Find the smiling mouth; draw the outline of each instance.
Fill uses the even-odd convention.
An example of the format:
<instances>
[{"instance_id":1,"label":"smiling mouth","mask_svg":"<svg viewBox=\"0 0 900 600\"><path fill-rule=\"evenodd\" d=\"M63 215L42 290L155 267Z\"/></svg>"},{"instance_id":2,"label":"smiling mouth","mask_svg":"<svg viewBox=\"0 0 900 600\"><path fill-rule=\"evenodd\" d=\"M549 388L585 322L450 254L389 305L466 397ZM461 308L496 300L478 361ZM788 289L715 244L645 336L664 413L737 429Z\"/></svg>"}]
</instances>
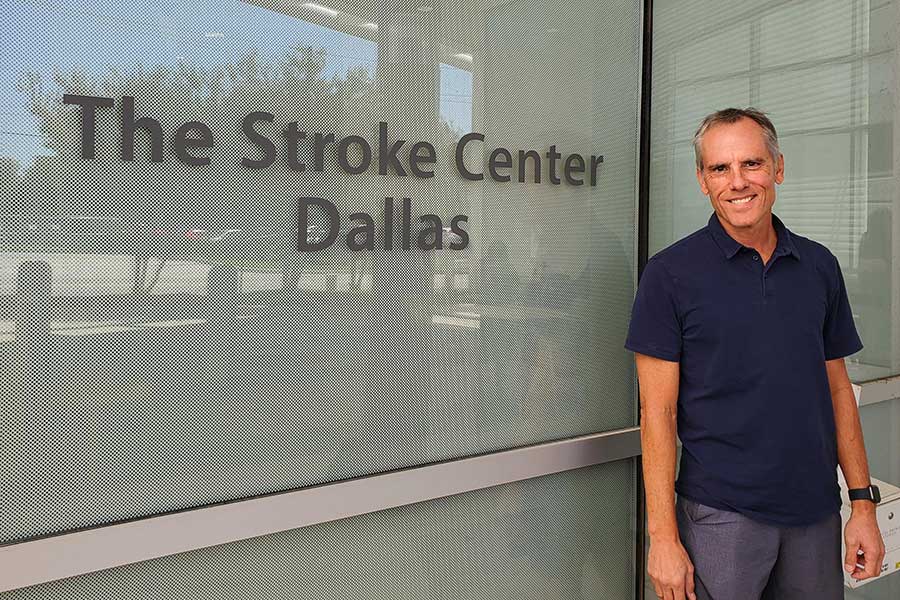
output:
<instances>
[{"instance_id":1,"label":"smiling mouth","mask_svg":"<svg viewBox=\"0 0 900 600\"><path fill-rule=\"evenodd\" d=\"M745 197L731 200L728 200L729 203L739 205L745 204L751 201L755 196L749 196Z\"/></svg>"}]
</instances>

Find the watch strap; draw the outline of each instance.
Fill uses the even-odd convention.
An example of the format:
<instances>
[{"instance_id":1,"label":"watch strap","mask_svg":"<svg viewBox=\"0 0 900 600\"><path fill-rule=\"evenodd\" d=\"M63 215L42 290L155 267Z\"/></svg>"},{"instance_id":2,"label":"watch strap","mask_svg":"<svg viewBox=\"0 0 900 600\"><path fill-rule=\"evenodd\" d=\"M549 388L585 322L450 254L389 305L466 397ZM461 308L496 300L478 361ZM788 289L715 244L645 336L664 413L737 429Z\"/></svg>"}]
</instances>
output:
<instances>
[{"instance_id":1,"label":"watch strap","mask_svg":"<svg viewBox=\"0 0 900 600\"><path fill-rule=\"evenodd\" d=\"M870 485L870 486L863 488L848 489L848 494L851 501L860 500L869 500L877 504L881 499L878 487L874 485Z\"/></svg>"}]
</instances>

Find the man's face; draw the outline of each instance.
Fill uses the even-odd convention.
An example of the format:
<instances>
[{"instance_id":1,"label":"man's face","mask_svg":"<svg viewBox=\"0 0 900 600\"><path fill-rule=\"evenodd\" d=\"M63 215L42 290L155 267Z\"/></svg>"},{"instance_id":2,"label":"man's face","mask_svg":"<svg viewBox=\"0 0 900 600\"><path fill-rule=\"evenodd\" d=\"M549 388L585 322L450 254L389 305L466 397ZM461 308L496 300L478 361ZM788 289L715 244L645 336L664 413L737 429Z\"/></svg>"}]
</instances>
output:
<instances>
[{"instance_id":1,"label":"man's face","mask_svg":"<svg viewBox=\"0 0 900 600\"><path fill-rule=\"evenodd\" d=\"M771 155L766 144L764 130L752 119L744 118L734 123L716 125L706 131L701 140L702 169L697 169L697 176L702 192L709 197L714 210L727 232L755 232L759 226L767 227L770 222L771 210L776 198L775 185L783 182L784 161L780 154L776 161Z\"/></svg>"}]
</instances>

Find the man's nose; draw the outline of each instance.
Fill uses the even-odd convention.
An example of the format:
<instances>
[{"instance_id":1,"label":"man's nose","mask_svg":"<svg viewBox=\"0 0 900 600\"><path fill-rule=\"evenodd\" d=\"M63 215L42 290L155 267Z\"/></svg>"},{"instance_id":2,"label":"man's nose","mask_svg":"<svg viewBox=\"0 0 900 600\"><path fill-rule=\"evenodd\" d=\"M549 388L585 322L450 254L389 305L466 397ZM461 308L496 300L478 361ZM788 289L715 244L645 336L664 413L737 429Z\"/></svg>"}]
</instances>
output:
<instances>
[{"instance_id":1,"label":"man's nose","mask_svg":"<svg viewBox=\"0 0 900 600\"><path fill-rule=\"evenodd\" d=\"M738 168L731 169L731 176L730 185L731 189L735 190L739 190L743 189L747 186L747 182L743 175L742 169L738 167Z\"/></svg>"}]
</instances>

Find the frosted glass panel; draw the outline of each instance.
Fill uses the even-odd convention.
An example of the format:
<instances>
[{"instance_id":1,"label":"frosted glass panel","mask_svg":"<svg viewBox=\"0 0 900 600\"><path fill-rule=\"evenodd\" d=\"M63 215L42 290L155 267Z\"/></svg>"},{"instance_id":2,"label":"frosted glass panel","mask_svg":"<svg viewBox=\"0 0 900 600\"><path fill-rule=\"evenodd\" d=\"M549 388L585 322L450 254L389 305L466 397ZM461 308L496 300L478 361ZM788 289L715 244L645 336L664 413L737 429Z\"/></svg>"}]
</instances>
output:
<instances>
[{"instance_id":1,"label":"frosted glass panel","mask_svg":"<svg viewBox=\"0 0 900 600\"><path fill-rule=\"evenodd\" d=\"M3 595L4 600L271 600L316 599L331 600L588 600L597 599L626 600L634 597L634 462L629 460L497 487L452 497L187 553L23 589Z\"/></svg>"},{"instance_id":2,"label":"frosted glass panel","mask_svg":"<svg viewBox=\"0 0 900 600\"><path fill-rule=\"evenodd\" d=\"M426 6L399 0L316 2L185 0L154 2L9 0L0 23L0 100L0 357L6 366L0 417L7 441L0 449L0 543L635 424L632 357L622 348L634 287L635 209L640 66L640 3L449 1ZM512 166L489 162L498 147L510 151ZM84 97L107 99L89 110ZM469 132L485 135L461 146Z\"/></svg>"}]
</instances>

